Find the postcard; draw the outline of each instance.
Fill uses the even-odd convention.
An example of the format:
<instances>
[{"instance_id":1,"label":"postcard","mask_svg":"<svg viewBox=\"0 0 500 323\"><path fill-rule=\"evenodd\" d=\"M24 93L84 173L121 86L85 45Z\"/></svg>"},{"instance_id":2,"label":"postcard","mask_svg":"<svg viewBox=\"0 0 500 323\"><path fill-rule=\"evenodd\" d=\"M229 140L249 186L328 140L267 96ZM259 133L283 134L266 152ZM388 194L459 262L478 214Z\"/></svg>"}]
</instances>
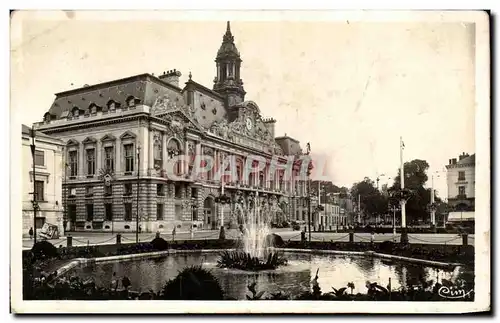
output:
<instances>
[{"instance_id":1,"label":"postcard","mask_svg":"<svg viewBox=\"0 0 500 323\"><path fill-rule=\"evenodd\" d=\"M490 311L490 68L489 15L479 11L21 11L11 13L11 162L11 215L11 313L35 313L461 313Z\"/></svg>"}]
</instances>

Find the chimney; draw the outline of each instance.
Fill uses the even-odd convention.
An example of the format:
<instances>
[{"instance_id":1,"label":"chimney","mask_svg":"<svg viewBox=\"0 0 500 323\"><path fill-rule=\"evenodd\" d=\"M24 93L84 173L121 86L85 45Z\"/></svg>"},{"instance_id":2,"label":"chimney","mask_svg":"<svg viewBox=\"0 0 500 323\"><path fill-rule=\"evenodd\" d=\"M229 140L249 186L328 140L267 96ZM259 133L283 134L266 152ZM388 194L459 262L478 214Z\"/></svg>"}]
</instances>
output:
<instances>
[{"instance_id":1,"label":"chimney","mask_svg":"<svg viewBox=\"0 0 500 323\"><path fill-rule=\"evenodd\" d=\"M275 126L276 120L272 118L267 118L262 120L266 128L270 133L273 139L275 138Z\"/></svg>"},{"instance_id":2,"label":"chimney","mask_svg":"<svg viewBox=\"0 0 500 323\"><path fill-rule=\"evenodd\" d=\"M452 162L453 165L457 163L457 159L455 157L454 159L453 157Z\"/></svg>"},{"instance_id":3,"label":"chimney","mask_svg":"<svg viewBox=\"0 0 500 323\"><path fill-rule=\"evenodd\" d=\"M459 161L460 161L465 158L469 156L469 155L464 152L459 156Z\"/></svg>"},{"instance_id":4,"label":"chimney","mask_svg":"<svg viewBox=\"0 0 500 323\"><path fill-rule=\"evenodd\" d=\"M174 70L170 70L166 72L163 72L163 74L159 76L159 79L174 86L179 87L179 79L182 74L178 71L175 68Z\"/></svg>"}]
</instances>

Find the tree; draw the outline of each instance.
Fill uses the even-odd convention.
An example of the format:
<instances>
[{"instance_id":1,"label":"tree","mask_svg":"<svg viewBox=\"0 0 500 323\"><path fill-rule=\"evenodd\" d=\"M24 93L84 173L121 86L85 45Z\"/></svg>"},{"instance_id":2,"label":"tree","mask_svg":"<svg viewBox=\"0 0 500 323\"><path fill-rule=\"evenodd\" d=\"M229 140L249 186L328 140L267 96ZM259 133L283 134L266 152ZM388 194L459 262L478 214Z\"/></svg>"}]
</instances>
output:
<instances>
[{"instance_id":1,"label":"tree","mask_svg":"<svg viewBox=\"0 0 500 323\"><path fill-rule=\"evenodd\" d=\"M365 216L371 216L382 215L386 213L388 204L387 197L381 194L381 193L375 186L375 182L366 176L363 181L354 184L351 190L351 194L353 198L357 200L359 196L360 201L361 209Z\"/></svg>"},{"instance_id":2,"label":"tree","mask_svg":"<svg viewBox=\"0 0 500 323\"><path fill-rule=\"evenodd\" d=\"M428 222L430 220L429 211L431 189L423 187L428 180L427 171L430 165L424 160L416 159L404 164L404 172L405 178L404 185L405 189L409 189L412 193L406 204L406 213L408 225L420 221ZM398 191L401 187L400 170L398 170L398 175L396 176L393 184L389 191ZM441 203L442 201L439 197L435 196L435 203Z\"/></svg>"}]
</instances>

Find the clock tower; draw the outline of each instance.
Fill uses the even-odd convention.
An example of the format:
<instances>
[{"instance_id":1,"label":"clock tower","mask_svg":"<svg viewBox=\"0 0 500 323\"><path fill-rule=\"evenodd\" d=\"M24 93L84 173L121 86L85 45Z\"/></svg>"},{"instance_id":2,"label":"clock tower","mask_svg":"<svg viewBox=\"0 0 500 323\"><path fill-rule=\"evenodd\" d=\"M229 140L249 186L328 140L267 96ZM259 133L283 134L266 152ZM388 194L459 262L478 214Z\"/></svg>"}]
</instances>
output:
<instances>
[{"instance_id":1,"label":"clock tower","mask_svg":"<svg viewBox=\"0 0 500 323\"><path fill-rule=\"evenodd\" d=\"M223 37L223 41L217 53L217 56L215 60L217 69L217 75L214 80L214 90L224 96L226 100L226 106L231 107L244 101L245 92L243 86L243 82L240 77L240 69L242 60L240 59L240 55L234 43L234 38L230 29L230 23L228 20L227 25L227 30Z\"/></svg>"}]
</instances>

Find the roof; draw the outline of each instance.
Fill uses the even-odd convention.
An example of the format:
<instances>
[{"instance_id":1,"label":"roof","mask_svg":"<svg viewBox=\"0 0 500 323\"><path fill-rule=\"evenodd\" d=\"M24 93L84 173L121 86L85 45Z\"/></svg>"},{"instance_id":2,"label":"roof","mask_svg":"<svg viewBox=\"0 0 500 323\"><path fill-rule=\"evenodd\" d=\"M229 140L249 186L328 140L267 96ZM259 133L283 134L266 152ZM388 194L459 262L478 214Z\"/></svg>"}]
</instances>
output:
<instances>
[{"instance_id":1,"label":"roof","mask_svg":"<svg viewBox=\"0 0 500 323\"><path fill-rule=\"evenodd\" d=\"M35 131L35 138L42 138L52 140L50 141L55 142L63 144L63 141L57 138L50 136L39 131ZM27 135L25 136L31 137L31 130L32 128L27 126L23 124L22 127L22 135Z\"/></svg>"},{"instance_id":2,"label":"roof","mask_svg":"<svg viewBox=\"0 0 500 323\"><path fill-rule=\"evenodd\" d=\"M63 92L57 93L54 101L48 112L57 119L67 117L68 113L76 107L81 111L85 111L93 104L102 109L107 109L108 102L113 101L122 106L126 106L128 98L134 97L139 101L136 103L152 106L157 96L164 95L168 95L170 99L178 101L183 100L181 89L154 76L146 73L125 78L97 84Z\"/></svg>"},{"instance_id":3,"label":"roof","mask_svg":"<svg viewBox=\"0 0 500 323\"><path fill-rule=\"evenodd\" d=\"M450 212L448 215L447 221L450 222L472 221L474 221L475 217L475 212L471 211L466 211L462 212Z\"/></svg>"},{"instance_id":4,"label":"roof","mask_svg":"<svg viewBox=\"0 0 500 323\"><path fill-rule=\"evenodd\" d=\"M457 163L457 165L474 164L475 164L475 154L472 155L467 157L466 157L461 160L460 159Z\"/></svg>"},{"instance_id":5,"label":"roof","mask_svg":"<svg viewBox=\"0 0 500 323\"><path fill-rule=\"evenodd\" d=\"M31 137L31 130L32 128L27 126L23 124L22 127L22 134L25 134ZM53 139L57 140L57 139L43 133L39 131L35 131L35 137L40 137Z\"/></svg>"}]
</instances>

